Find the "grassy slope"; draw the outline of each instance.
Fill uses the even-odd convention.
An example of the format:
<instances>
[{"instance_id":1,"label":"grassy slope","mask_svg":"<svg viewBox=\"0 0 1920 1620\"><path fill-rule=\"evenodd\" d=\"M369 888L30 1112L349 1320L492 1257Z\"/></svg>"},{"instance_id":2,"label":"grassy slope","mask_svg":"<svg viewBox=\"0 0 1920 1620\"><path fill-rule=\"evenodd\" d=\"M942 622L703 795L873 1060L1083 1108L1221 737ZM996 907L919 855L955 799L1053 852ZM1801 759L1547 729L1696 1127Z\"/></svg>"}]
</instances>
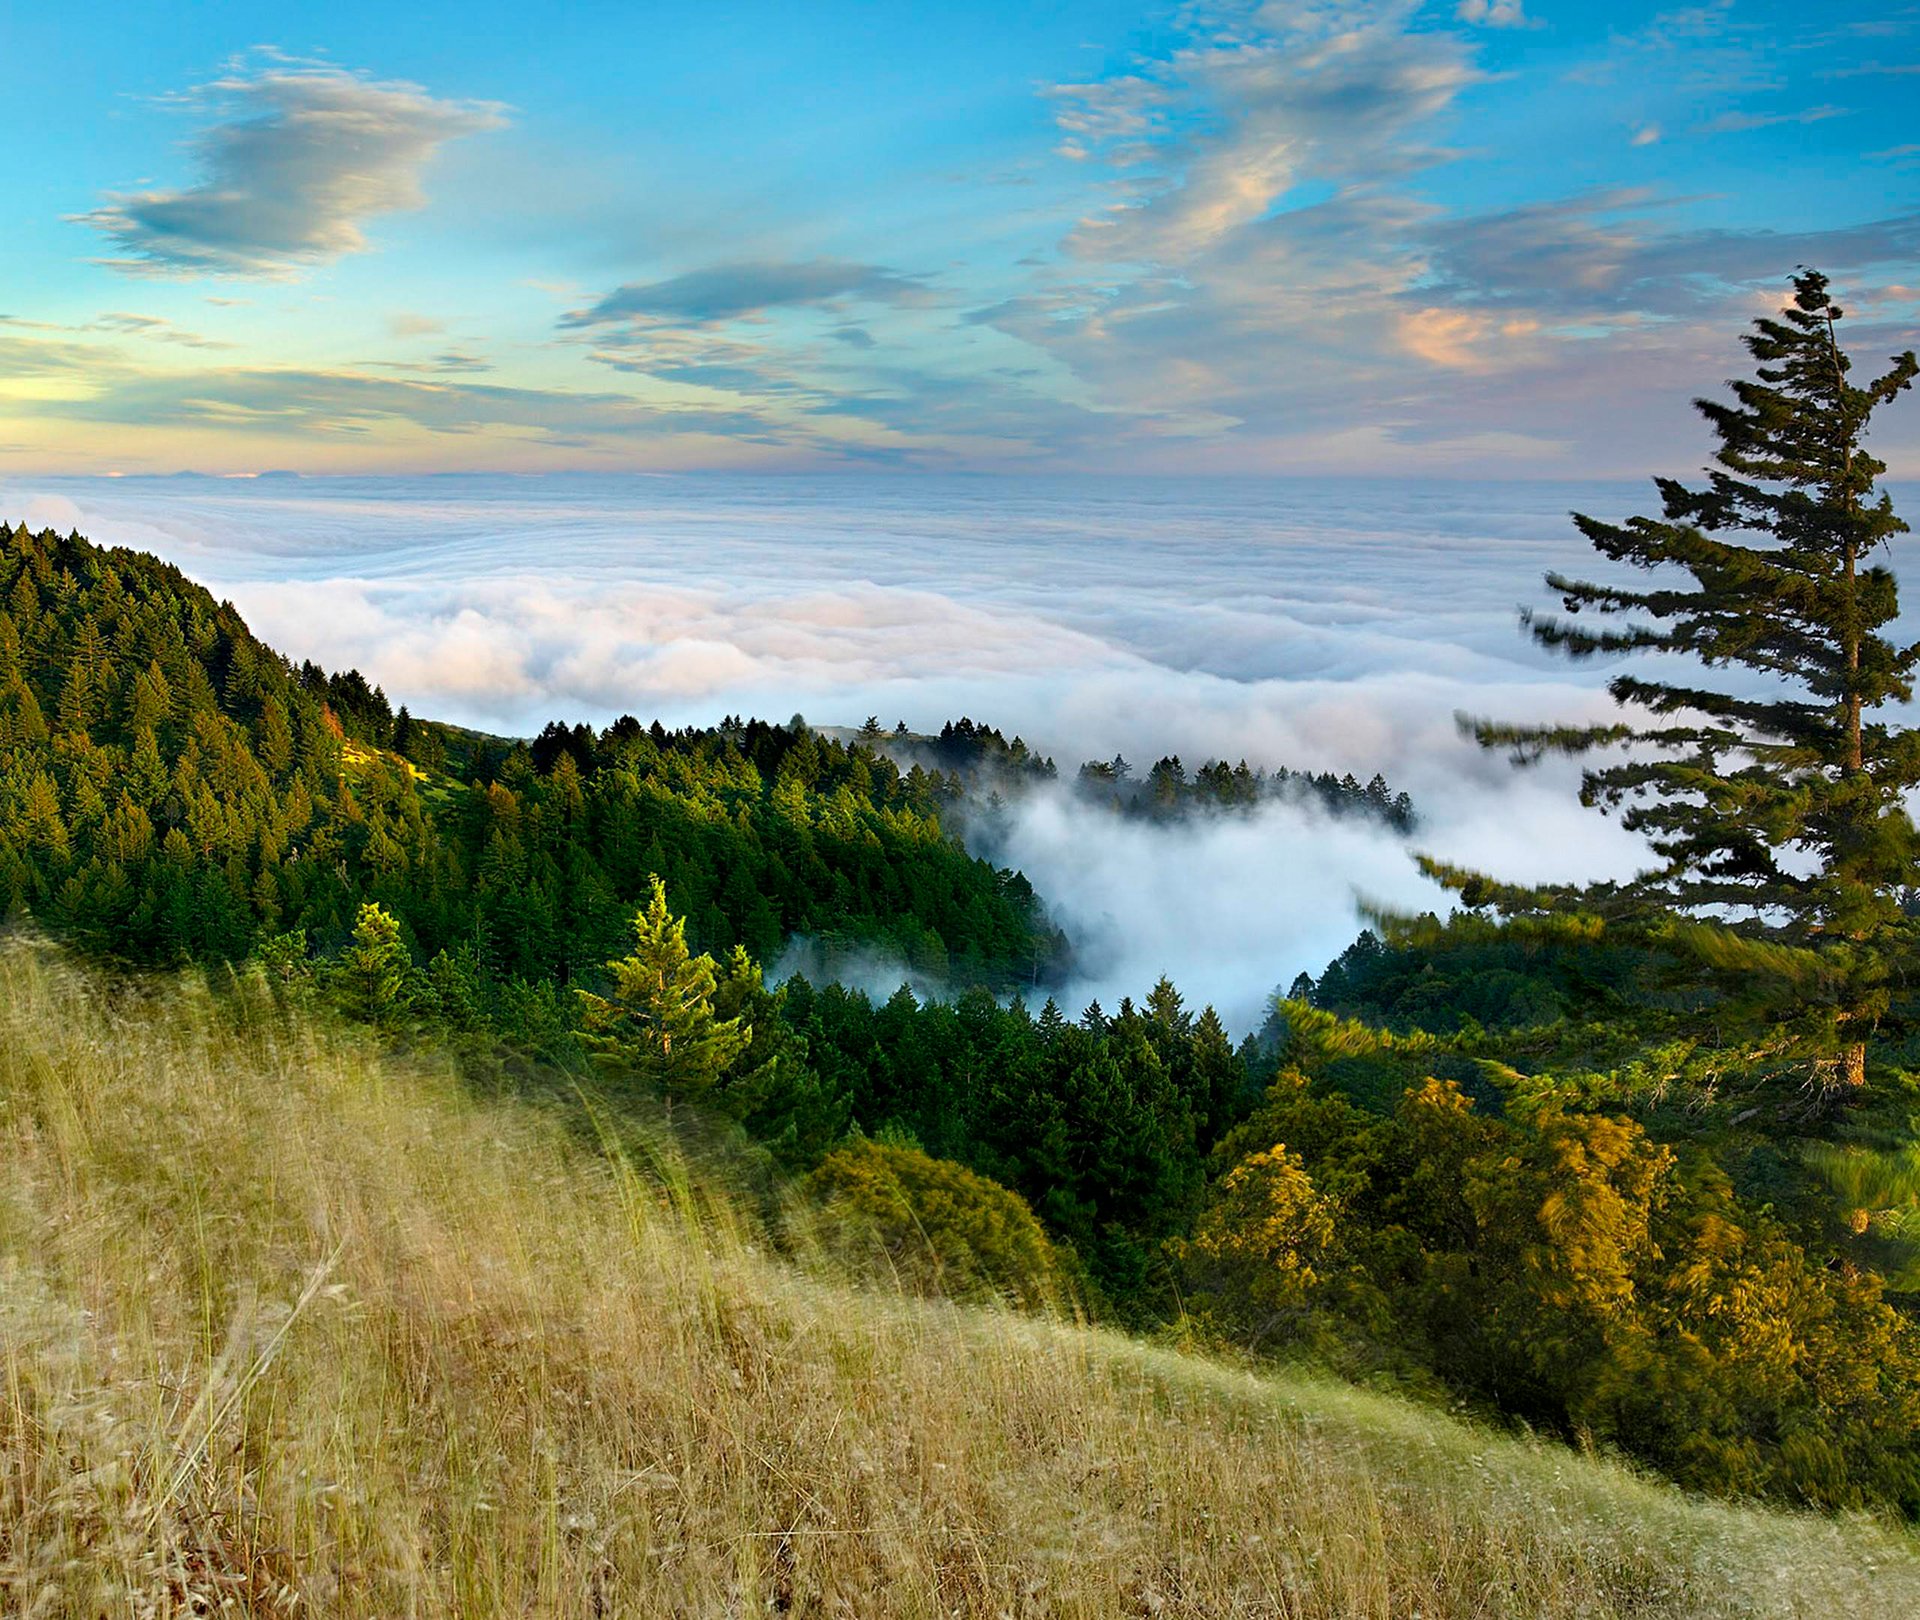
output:
<instances>
[{"instance_id":1,"label":"grassy slope","mask_svg":"<svg viewBox=\"0 0 1920 1620\"><path fill-rule=\"evenodd\" d=\"M646 1178L579 1151L530 1109L470 1099L445 1075L393 1066L354 1040L256 1007L242 1018L187 985L112 1007L75 972L34 948L7 948L0 969L0 1611L58 1615L206 1612L196 1601L267 1615L834 1614L1425 1616L1857 1615L1920 1612L1920 1552L1899 1531L1701 1503L1563 1450L1503 1439L1410 1406L1298 1377L1255 1377L1069 1326L862 1294L767 1259L722 1199L677 1172Z\"/></svg>"}]
</instances>

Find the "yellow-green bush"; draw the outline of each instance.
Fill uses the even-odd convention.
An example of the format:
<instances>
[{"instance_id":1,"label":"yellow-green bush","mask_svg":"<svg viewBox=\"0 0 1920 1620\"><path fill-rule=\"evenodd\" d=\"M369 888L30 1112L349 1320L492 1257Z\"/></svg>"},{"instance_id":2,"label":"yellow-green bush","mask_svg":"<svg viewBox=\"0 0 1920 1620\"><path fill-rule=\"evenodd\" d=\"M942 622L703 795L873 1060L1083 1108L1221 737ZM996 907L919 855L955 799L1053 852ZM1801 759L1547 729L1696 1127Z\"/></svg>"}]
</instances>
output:
<instances>
[{"instance_id":1,"label":"yellow-green bush","mask_svg":"<svg viewBox=\"0 0 1920 1620\"><path fill-rule=\"evenodd\" d=\"M1920 1328L1885 1301L1873 1276L1820 1265L1766 1211L1743 1204L1712 1160L1658 1143L1633 1119L1543 1105L1495 1118L1482 1113L1454 1086L1430 1079L1409 1089L1387 1118L1317 1090L1302 1073L1288 1071L1225 1152L1246 1154L1222 1177L1180 1256L1206 1320L1266 1349L1283 1340L1368 1354L1542 1429L1617 1446L1693 1488L1837 1508L1890 1507L1920 1517Z\"/></svg>"},{"instance_id":2,"label":"yellow-green bush","mask_svg":"<svg viewBox=\"0 0 1920 1620\"><path fill-rule=\"evenodd\" d=\"M1034 1307L1056 1298L1061 1278L1057 1254L1026 1202L1017 1194L953 1161L935 1158L913 1147L859 1138L834 1151L807 1178L807 1187L828 1210L827 1245L843 1254L877 1247L901 1282L915 1289L965 1299L995 1297Z\"/></svg>"}]
</instances>

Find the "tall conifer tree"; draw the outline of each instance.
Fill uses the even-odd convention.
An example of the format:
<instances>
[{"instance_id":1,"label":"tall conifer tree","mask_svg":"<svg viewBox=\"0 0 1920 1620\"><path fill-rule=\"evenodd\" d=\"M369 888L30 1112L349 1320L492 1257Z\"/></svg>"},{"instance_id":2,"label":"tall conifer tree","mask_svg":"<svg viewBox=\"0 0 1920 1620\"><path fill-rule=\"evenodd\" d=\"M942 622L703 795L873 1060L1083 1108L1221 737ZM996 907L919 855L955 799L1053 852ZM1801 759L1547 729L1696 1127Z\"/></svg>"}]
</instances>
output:
<instances>
[{"instance_id":1,"label":"tall conifer tree","mask_svg":"<svg viewBox=\"0 0 1920 1620\"><path fill-rule=\"evenodd\" d=\"M663 881L655 875L648 907L633 917L636 946L628 956L605 964L614 981L613 995L605 997L577 989L582 1004L583 1044L603 1065L650 1081L669 1094L701 1095L710 1090L727 1067L752 1042L752 1029L739 1018L722 1019L713 1008L719 973L710 954L693 955L685 940L685 920L671 915Z\"/></svg>"},{"instance_id":2,"label":"tall conifer tree","mask_svg":"<svg viewBox=\"0 0 1920 1620\"><path fill-rule=\"evenodd\" d=\"M1826 278L1810 269L1795 277L1792 304L1744 337L1756 375L1732 382L1733 402L1696 401L1720 442L1703 488L1657 478L1663 514L1614 524L1576 513L1575 523L1604 559L1654 575L1647 585L1547 576L1568 616L1526 616L1535 640L1570 657L1644 653L1666 655L1658 672L1618 676L1609 691L1638 721L1579 728L1474 724L1477 740L1528 764L1548 754L1609 754L1584 774L1581 797L1647 837L1659 863L1627 883L1521 892L1434 864L1465 899L1511 912L1579 910L1665 921L1666 937L1691 948L1722 987L1724 1007L1743 1007L1765 1025L1767 1047L1778 1059L1807 1062L1823 1080L1863 1084L1867 1035L1884 1012L1911 929L1900 898L1915 881L1920 842L1903 801L1920 780L1920 736L1887 711L1910 697L1920 644L1900 646L1884 633L1897 613L1895 578L1876 551L1908 528L1876 485L1885 468L1862 444L1873 413L1910 385L1919 367L1909 351L1867 386L1853 384ZM1684 675L1682 658L1714 673Z\"/></svg>"}]
</instances>

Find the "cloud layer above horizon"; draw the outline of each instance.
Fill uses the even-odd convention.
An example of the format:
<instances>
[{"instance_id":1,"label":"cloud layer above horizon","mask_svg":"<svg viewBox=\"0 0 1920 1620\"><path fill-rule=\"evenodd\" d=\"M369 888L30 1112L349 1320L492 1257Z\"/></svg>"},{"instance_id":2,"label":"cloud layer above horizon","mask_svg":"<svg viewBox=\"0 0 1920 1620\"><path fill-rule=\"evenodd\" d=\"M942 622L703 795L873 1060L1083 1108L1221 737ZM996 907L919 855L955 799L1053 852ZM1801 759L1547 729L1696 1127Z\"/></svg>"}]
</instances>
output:
<instances>
[{"instance_id":1,"label":"cloud layer above horizon","mask_svg":"<svg viewBox=\"0 0 1920 1620\"><path fill-rule=\"evenodd\" d=\"M1920 328L1920 163L1908 117L1920 17L1890 0L1830 20L1774 0L1716 0L1690 8L1441 0L1225 1L1166 9L1071 0L1041 16L978 8L749 7L724 19L643 9L556 26L487 0L475 7L339 8L304 55L250 43L286 34L291 14L259 5L242 36L229 15L10 18L15 156L0 181L15 229L0 277L0 468L17 472L912 467L1601 475L1690 466L1703 442L1686 403L1740 366L1737 333L1805 262L1837 277L1867 358L1913 343ZM1920 426L1895 423L1881 448L1904 471L1920 470Z\"/></svg>"}]
</instances>

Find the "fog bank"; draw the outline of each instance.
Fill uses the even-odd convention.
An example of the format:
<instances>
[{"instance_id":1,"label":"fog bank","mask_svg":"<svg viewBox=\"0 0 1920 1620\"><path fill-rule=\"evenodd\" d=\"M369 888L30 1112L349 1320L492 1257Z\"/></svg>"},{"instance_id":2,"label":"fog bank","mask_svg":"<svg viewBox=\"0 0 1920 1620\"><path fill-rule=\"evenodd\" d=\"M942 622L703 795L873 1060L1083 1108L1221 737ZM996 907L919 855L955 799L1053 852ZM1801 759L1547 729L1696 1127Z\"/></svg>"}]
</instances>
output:
<instances>
[{"instance_id":1,"label":"fog bank","mask_svg":"<svg viewBox=\"0 0 1920 1620\"><path fill-rule=\"evenodd\" d=\"M1576 805L1564 770L1553 779L1532 774L1495 792L1472 782L1456 795L1430 800L1428 822L1406 839L1361 816L1333 817L1306 805L1274 801L1247 813L1202 814L1168 824L1118 816L1060 789L1035 794L1013 807L988 854L1027 873L1075 944L1072 979L1055 995L1072 1016L1097 997L1110 1011L1123 995L1140 998L1163 973L1172 979L1195 1009L1211 1002L1236 1036L1259 1026L1271 995L1303 971L1317 975L1364 927L1362 906L1404 912L1448 909L1448 896L1417 871L1414 850L1523 879L1617 876L1632 870L1644 855L1639 841Z\"/></svg>"}]
</instances>

